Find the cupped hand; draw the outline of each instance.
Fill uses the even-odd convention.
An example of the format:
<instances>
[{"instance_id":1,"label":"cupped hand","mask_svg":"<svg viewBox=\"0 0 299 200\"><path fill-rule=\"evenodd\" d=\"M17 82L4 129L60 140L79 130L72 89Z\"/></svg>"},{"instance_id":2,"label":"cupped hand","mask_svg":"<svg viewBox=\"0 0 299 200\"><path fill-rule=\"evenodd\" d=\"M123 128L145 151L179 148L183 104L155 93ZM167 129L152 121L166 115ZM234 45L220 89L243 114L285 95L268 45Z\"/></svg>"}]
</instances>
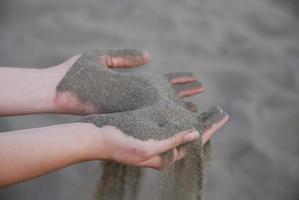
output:
<instances>
[{"instance_id":1,"label":"cupped hand","mask_svg":"<svg viewBox=\"0 0 299 200\"><path fill-rule=\"evenodd\" d=\"M80 114L105 113L119 112L137 109L154 104L162 98L167 98L180 104L192 111L196 111L196 107L192 103L179 100L179 99L197 94L205 90L194 74L190 72L181 72L162 75L147 75L131 73L125 73L113 70L116 68L130 68L140 66L149 62L149 53L140 51L124 49L125 50L94 50L71 58L64 63L55 67L61 74L61 80L57 86L56 93L54 100L57 112L63 113Z\"/></svg>"},{"instance_id":2,"label":"cupped hand","mask_svg":"<svg viewBox=\"0 0 299 200\"><path fill-rule=\"evenodd\" d=\"M101 139L99 144L95 139L94 151L94 159L99 159L110 160L121 163L141 167L148 167L158 169L162 169L165 165L163 154L167 153L171 153L172 157L169 164L181 159L188 153L193 153L197 154L201 152L188 152L184 145L191 142L200 149L212 136L213 134L227 122L228 118L227 114L223 112L221 108L217 107L213 108L206 112L200 115L192 113L171 103L163 108L152 108L119 113L90 115L82 119L82 122L95 124L95 130L100 129L96 127L103 127L101 134L98 134ZM101 157L97 158L98 154Z\"/></svg>"},{"instance_id":3,"label":"cupped hand","mask_svg":"<svg viewBox=\"0 0 299 200\"><path fill-rule=\"evenodd\" d=\"M134 166L143 167L148 167L152 168L161 169L162 167L162 159L160 155L165 152L170 151L173 149L175 153L171 161L174 162L181 159L185 156L186 152L182 149L179 151L175 148L185 143L190 142L199 138L199 133L194 129L177 133L176 135L170 138L160 141L151 139L146 141L143 141L137 138L129 137L123 132L117 128L112 126L106 126L103 128L103 132L102 136L104 144L100 147L105 154L104 159L101 157L102 160L111 160L120 163Z\"/></svg>"}]
</instances>

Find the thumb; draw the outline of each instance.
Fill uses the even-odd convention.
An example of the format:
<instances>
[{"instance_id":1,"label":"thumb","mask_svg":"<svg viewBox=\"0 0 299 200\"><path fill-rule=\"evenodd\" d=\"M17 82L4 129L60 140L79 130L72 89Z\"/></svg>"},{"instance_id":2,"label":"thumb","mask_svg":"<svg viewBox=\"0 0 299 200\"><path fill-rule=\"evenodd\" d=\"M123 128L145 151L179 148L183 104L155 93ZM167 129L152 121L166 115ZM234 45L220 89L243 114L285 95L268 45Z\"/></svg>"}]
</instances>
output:
<instances>
[{"instance_id":1,"label":"thumb","mask_svg":"<svg viewBox=\"0 0 299 200\"><path fill-rule=\"evenodd\" d=\"M111 68L131 68L140 66L145 64L149 62L150 57L149 53L145 51L141 51L133 49L124 49L120 50L111 50L105 51L102 57L102 63L108 67Z\"/></svg>"}]
</instances>

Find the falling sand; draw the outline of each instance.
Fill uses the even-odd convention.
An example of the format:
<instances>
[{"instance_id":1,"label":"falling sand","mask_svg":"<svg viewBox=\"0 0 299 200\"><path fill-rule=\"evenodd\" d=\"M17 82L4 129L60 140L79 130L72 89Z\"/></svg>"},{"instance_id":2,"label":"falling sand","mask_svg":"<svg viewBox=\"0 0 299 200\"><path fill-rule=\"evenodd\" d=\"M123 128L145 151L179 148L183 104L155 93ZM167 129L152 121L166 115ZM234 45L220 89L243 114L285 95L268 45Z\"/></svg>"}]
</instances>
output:
<instances>
[{"instance_id":1,"label":"falling sand","mask_svg":"<svg viewBox=\"0 0 299 200\"><path fill-rule=\"evenodd\" d=\"M215 107L199 115L191 112L186 108L190 107L190 103L186 103L177 98L177 94L186 88L190 89L198 87L201 83L195 82L183 85L173 85L168 81L174 77L182 76L187 73L175 73L166 75L156 76L122 73L111 70L100 64L100 59L107 51L96 50L83 54L73 66L69 70L64 78L57 87L57 92L70 92L76 95L80 101L85 102L92 103L103 110L106 114L95 114L84 117L81 121L87 123L92 123L99 127L110 125L118 128L129 136L143 140L150 140L148 139L160 140L168 138L182 131L194 128L201 134L215 123L220 121L226 117L226 113L219 107ZM163 153L162 157L164 161L165 168L161 173L161 185L159 195L159 199L168 200L190 200L196 200L200 199L202 190L204 165L210 154L210 143L202 144L200 139L193 142L182 145L178 148L184 148L187 152L186 157L172 165L169 165L173 156L173 151ZM105 162L103 168L102 176L98 190L98 199L108 200L136 199L141 181L142 169L111 162ZM124 50L120 51L108 51L111 56L138 55L139 52L132 50Z\"/></svg>"}]
</instances>

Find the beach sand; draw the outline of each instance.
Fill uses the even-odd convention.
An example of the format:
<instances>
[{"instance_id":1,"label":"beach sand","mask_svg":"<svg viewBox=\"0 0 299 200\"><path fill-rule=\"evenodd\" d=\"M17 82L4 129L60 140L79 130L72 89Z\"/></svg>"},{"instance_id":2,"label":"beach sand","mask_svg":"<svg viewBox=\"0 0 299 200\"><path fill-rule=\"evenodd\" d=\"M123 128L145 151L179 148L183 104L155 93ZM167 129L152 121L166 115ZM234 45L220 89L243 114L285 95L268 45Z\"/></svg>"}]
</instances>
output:
<instances>
[{"instance_id":1,"label":"beach sand","mask_svg":"<svg viewBox=\"0 0 299 200\"><path fill-rule=\"evenodd\" d=\"M221 105L230 116L229 124L213 138L214 155L204 192L204 199L215 200L253 199L290 200L298 199L299 171L299 36L299 4L294 0L283 1L273 0L207 0L165 1L151 0L129 1L105 0L100 2L95 0L54 0L50 1L32 0L23 1L17 0L5 0L0 2L0 66L14 66L27 67L34 66L45 67L58 64L75 54L93 49L135 48L148 50L151 55L151 62L146 67L129 70L140 73L160 74L179 71L192 71L199 75L201 81L206 87L205 94L192 98L199 107L199 111L203 111L214 105ZM99 178L98 161L73 166L34 180L1 190L0 199L21 200L55 199L59 200L92 199ZM0 130L2 131L43 126L60 123L75 121L79 118L71 116L39 115L0 118ZM158 172L148 169L139 199L151 200L158 188Z\"/></svg>"}]
</instances>

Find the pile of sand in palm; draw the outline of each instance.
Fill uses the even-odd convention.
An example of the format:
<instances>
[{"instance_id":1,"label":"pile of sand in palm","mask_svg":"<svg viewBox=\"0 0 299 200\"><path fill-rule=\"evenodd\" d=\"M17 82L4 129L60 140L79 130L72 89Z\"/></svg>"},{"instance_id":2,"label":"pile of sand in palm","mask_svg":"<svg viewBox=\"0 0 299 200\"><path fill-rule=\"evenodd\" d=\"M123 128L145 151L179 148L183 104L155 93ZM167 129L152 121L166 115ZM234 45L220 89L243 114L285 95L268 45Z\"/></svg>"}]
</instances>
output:
<instances>
[{"instance_id":1,"label":"pile of sand in palm","mask_svg":"<svg viewBox=\"0 0 299 200\"><path fill-rule=\"evenodd\" d=\"M168 80L169 76L157 76L128 73L122 73L108 69L104 66L100 64L99 59L103 52L99 50L94 50L81 56L76 63L72 66L56 89L60 92L68 91L77 95L80 101L92 103L97 106L103 108L107 114L95 114L84 117L81 122L92 123L99 127L107 125L115 126L129 136L144 140L154 139L161 140L172 136L179 132L193 128L197 129L201 134L213 124L223 119L226 115L220 107L215 107L204 113L200 114L193 113L185 108L187 105L177 97L176 92L184 87L195 87L200 83L196 82L183 86L172 86ZM187 156L173 165L168 165L172 156L172 151L163 154L165 168L161 173L161 188L158 197L162 200L182 200L196 200L200 199L203 185L203 174L205 162L210 154L210 142L203 146L199 138L198 140L181 146L187 150ZM136 199L141 181L142 169L111 162L104 162L102 177L97 193L99 199L107 200Z\"/></svg>"}]
</instances>

